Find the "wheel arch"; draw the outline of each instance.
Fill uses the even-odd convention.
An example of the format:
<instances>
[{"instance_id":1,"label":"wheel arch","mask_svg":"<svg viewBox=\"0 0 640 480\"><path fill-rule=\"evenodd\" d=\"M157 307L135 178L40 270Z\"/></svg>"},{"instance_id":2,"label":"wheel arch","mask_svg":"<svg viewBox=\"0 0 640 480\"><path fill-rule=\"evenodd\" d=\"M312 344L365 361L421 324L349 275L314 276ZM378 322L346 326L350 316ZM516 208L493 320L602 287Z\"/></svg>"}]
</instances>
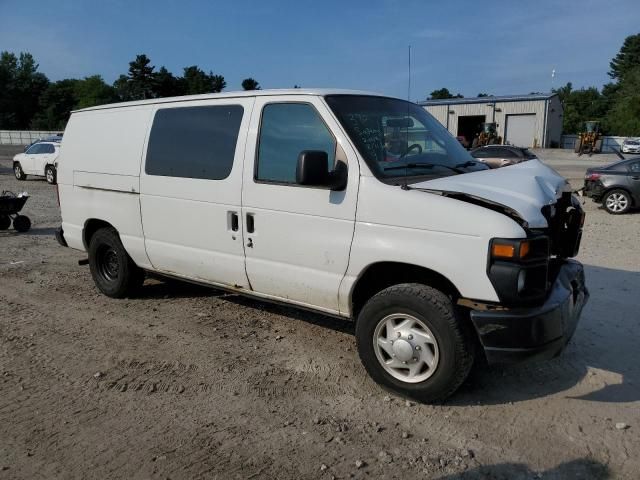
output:
<instances>
[{"instance_id":1,"label":"wheel arch","mask_svg":"<svg viewBox=\"0 0 640 480\"><path fill-rule=\"evenodd\" d=\"M602 194L602 203L604 204L605 197L611 192L617 190L621 190L628 194L630 198L632 206L636 206L637 202L636 202L633 194L628 187L625 186L613 185L614 186L606 187Z\"/></svg>"},{"instance_id":2,"label":"wheel arch","mask_svg":"<svg viewBox=\"0 0 640 480\"><path fill-rule=\"evenodd\" d=\"M106 221L101 219L94 218L90 218L85 221L83 229L82 239L84 247L88 252L90 241L93 236L99 229L104 228L112 228L117 231L113 225Z\"/></svg>"},{"instance_id":3,"label":"wheel arch","mask_svg":"<svg viewBox=\"0 0 640 480\"><path fill-rule=\"evenodd\" d=\"M352 318L357 319L358 313L368 299L388 287L402 283L420 283L434 288L455 299L461 296L457 288L447 277L436 271L425 267L403 262L378 262L368 265L359 275L350 292L350 303Z\"/></svg>"}]
</instances>

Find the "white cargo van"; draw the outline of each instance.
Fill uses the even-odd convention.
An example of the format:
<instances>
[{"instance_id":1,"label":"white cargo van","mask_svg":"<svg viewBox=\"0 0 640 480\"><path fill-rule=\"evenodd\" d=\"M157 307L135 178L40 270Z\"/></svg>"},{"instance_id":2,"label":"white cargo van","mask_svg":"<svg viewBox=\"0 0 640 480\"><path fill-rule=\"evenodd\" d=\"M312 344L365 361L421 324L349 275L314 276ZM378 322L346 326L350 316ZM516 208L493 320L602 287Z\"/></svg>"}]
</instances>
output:
<instances>
[{"instance_id":1,"label":"white cargo van","mask_svg":"<svg viewBox=\"0 0 640 480\"><path fill-rule=\"evenodd\" d=\"M443 400L464 381L477 355L493 363L558 355L572 335L587 296L582 265L570 259L578 253L584 214L565 179L536 159L493 171L473 159L435 119L418 105L361 91L296 90L258 91L148 100L96 107L73 112L65 132L57 175L63 224L57 235L60 244L88 252L91 273L99 290L111 297L126 297L142 284L145 271L158 273L355 320L356 343L364 366L376 382L421 401Z\"/></svg>"}]
</instances>

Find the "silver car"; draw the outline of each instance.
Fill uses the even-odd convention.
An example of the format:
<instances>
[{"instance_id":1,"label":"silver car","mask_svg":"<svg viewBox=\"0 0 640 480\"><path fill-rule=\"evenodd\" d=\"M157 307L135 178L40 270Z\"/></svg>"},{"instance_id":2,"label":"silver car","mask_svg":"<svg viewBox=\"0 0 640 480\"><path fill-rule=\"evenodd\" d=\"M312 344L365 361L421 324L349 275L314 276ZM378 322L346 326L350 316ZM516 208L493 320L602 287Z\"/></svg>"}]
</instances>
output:
<instances>
[{"instance_id":1,"label":"silver car","mask_svg":"<svg viewBox=\"0 0 640 480\"><path fill-rule=\"evenodd\" d=\"M628 138L623 141L621 148L621 153L640 153L640 138Z\"/></svg>"}]
</instances>

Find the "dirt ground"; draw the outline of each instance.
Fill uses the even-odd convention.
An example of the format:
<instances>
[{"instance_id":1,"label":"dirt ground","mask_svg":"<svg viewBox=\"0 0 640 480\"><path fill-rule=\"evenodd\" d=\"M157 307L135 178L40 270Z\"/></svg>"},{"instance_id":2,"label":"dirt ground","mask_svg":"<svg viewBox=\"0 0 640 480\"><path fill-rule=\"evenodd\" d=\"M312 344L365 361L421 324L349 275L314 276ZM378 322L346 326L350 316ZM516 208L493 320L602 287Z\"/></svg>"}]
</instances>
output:
<instances>
[{"instance_id":1,"label":"dirt ground","mask_svg":"<svg viewBox=\"0 0 640 480\"><path fill-rule=\"evenodd\" d=\"M309 478L564 479L638 478L640 470L640 318L638 296L640 289L640 213L613 217L586 200L587 221L580 259L586 266L591 298L571 344L561 357L551 361L510 367L477 368L460 391L443 406L416 405L383 391L368 378L358 359L351 324L191 285L149 280L138 297L115 301L96 292L87 266L77 266L84 253L59 247L51 234L60 221L54 188L37 178L18 183L12 175L10 149L0 150L0 189L29 192L32 196L24 209L35 224L29 233L0 232L0 478L172 478ZM579 184L585 166L611 159L603 156L578 160L568 152L544 151L539 155Z\"/></svg>"}]
</instances>

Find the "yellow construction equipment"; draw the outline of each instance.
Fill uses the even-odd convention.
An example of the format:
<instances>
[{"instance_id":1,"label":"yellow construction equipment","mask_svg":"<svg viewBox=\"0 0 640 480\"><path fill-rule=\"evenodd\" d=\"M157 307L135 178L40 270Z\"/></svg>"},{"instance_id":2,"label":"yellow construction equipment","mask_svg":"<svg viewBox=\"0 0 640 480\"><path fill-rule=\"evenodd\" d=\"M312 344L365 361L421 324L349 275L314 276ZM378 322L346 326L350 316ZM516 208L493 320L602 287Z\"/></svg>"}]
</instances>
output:
<instances>
[{"instance_id":1,"label":"yellow construction equipment","mask_svg":"<svg viewBox=\"0 0 640 480\"><path fill-rule=\"evenodd\" d=\"M497 133L497 124L490 122L482 123L482 131L473 139L472 148L489 145L498 144L502 144L502 139Z\"/></svg>"},{"instance_id":2,"label":"yellow construction equipment","mask_svg":"<svg viewBox=\"0 0 640 480\"><path fill-rule=\"evenodd\" d=\"M584 153L588 153L590 157L594 153L600 153L602 150L602 135L600 131L600 123L597 121L586 121L584 125L583 131L579 133L578 138L576 139L574 151L580 156Z\"/></svg>"}]
</instances>

